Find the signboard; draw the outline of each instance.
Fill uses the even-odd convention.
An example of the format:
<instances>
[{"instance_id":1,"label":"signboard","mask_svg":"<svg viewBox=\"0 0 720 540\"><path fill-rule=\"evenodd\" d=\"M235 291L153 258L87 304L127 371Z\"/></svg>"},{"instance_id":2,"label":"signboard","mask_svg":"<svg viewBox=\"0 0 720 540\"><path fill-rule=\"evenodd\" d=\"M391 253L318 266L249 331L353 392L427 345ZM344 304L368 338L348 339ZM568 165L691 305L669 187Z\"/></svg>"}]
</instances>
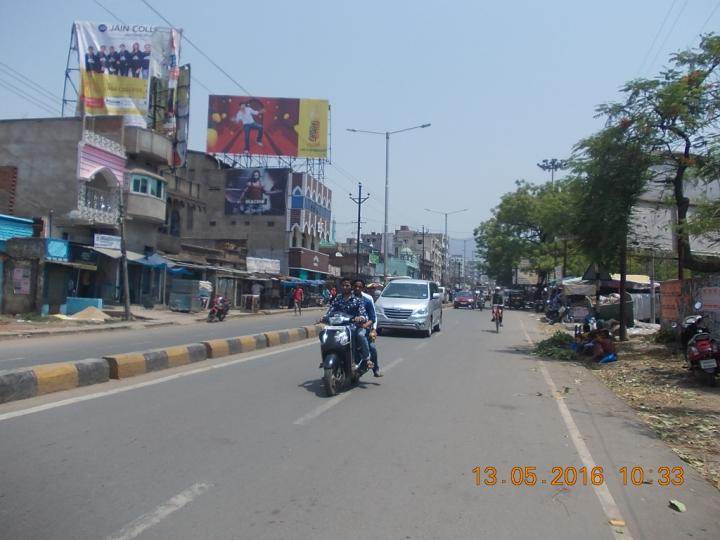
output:
<instances>
[{"instance_id":1,"label":"signboard","mask_svg":"<svg viewBox=\"0 0 720 540\"><path fill-rule=\"evenodd\" d=\"M260 215L284 215L286 207L286 193L290 169L249 168L245 169L230 169L226 171L225 204L225 215L239 214Z\"/></svg>"},{"instance_id":2,"label":"signboard","mask_svg":"<svg viewBox=\"0 0 720 540\"><path fill-rule=\"evenodd\" d=\"M301 248L290 248L289 253L289 267L292 268L302 269L324 273L328 273L329 259L329 255L323 253Z\"/></svg>"},{"instance_id":3,"label":"signboard","mask_svg":"<svg viewBox=\"0 0 720 540\"><path fill-rule=\"evenodd\" d=\"M152 77L169 78L177 67L177 54L179 50L179 31L142 24L100 23L81 21L73 23L77 41L81 82L80 103L84 115L91 116L101 115L124 116L126 125L146 127L148 110L148 82Z\"/></svg>"},{"instance_id":4,"label":"signboard","mask_svg":"<svg viewBox=\"0 0 720 540\"><path fill-rule=\"evenodd\" d=\"M94 247L121 250L121 239L119 236L100 234L94 234Z\"/></svg>"},{"instance_id":5,"label":"signboard","mask_svg":"<svg viewBox=\"0 0 720 540\"><path fill-rule=\"evenodd\" d=\"M699 290L699 301L703 303L702 311L715 311L720 312L720 287L701 287Z\"/></svg>"},{"instance_id":6,"label":"signboard","mask_svg":"<svg viewBox=\"0 0 720 540\"><path fill-rule=\"evenodd\" d=\"M326 158L328 153L329 113L329 104L328 100L310 99L250 97L218 95L210 95L209 100L207 141L207 153L245 154L316 158Z\"/></svg>"},{"instance_id":7,"label":"signboard","mask_svg":"<svg viewBox=\"0 0 720 540\"><path fill-rule=\"evenodd\" d=\"M280 261L275 259L258 258L252 257L247 257L246 262L247 270L250 272L256 273L279 274L280 272Z\"/></svg>"}]
</instances>

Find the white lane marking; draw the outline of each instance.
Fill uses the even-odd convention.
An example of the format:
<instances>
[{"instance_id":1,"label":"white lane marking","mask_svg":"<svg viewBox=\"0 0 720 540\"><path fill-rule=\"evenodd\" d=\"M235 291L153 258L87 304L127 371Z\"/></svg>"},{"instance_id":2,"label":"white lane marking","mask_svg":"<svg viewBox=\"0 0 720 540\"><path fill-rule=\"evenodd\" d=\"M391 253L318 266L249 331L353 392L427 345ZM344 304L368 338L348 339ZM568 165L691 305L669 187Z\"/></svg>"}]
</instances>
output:
<instances>
[{"instance_id":1,"label":"white lane marking","mask_svg":"<svg viewBox=\"0 0 720 540\"><path fill-rule=\"evenodd\" d=\"M352 392L347 390L345 393L334 396L321 405L320 405L307 414L294 421L293 424L301 426L307 424L311 421L332 408L350 396ZM387 373L403 361L404 361L404 358L399 358L381 368L383 372Z\"/></svg>"},{"instance_id":2,"label":"white lane marking","mask_svg":"<svg viewBox=\"0 0 720 540\"><path fill-rule=\"evenodd\" d=\"M26 358L24 357L18 357L16 358L0 359L0 361L4 362L7 361L23 360Z\"/></svg>"},{"instance_id":3,"label":"white lane marking","mask_svg":"<svg viewBox=\"0 0 720 540\"><path fill-rule=\"evenodd\" d=\"M596 467L596 463L583 439L581 434L564 400L559 397L557 388L543 360L538 360L540 370L555 400L568 432L578 454L588 471ZM593 485L593 489L600 502L609 524L612 521L626 523L606 483L597 486ZM626 526L620 527L610 525L614 537L618 539L624 539L633 540ZM524 322L520 320L527 342L534 346L534 343L527 331Z\"/></svg>"},{"instance_id":4,"label":"white lane marking","mask_svg":"<svg viewBox=\"0 0 720 540\"><path fill-rule=\"evenodd\" d=\"M107 540L131 540L137 537L149 528L159 523L175 512L179 510L210 489L211 484L203 483L197 483L187 489L181 492L153 510L136 519L111 536L107 537Z\"/></svg>"},{"instance_id":5,"label":"white lane marking","mask_svg":"<svg viewBox=\"0 0 720 540\"><path fill-rule=\"evenodd\" d=\"M420 350L425 347L427 346L428 342L426 341L420 344L415 347L415 350Z\"/></svg>"},{"instance_id":6,"label":"white lane marking","mask_svg":"<svg viewBox=\"0 0 720 540\"><path fill-rule=\"evenodd\" d=\"M6 420L52 409L120 393L146 387L213 370L227 367L257 359L285 352L291 351L312 345L315 345L315 340L308 340L308 342L279 350L273 350L234 360L227 361L222 363L206 366L183 372L144 382L103 391L36 406L21 410L0 414L0 421Z\"/></svg>"}]
</instances>

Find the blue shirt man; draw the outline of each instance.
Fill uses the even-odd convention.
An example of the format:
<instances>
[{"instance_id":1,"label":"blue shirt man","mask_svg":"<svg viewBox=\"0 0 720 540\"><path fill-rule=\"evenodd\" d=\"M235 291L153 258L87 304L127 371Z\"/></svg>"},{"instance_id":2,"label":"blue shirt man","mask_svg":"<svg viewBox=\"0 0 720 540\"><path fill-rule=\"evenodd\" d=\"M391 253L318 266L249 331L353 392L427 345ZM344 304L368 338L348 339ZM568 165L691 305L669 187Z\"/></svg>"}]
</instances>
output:
<instances>
[{"instance_id":1,"label":"blue shirt man","mask_svg":"<svg viewBox=\"0 0 720 540\"><path fill-rule=\"evenodd\" d=\"M353 294L352 284L350 279L346 278L342 280L342 294L338 295L332 303L323 318L326 322L333 314L346 314L352 317L357 324L359 329L367 321L368 317L362 300ZM370 352L367 337L361 332L355 332L358 339L358 343L361 349L362 361L370 360Z\"/></svg>"}]
</instances>

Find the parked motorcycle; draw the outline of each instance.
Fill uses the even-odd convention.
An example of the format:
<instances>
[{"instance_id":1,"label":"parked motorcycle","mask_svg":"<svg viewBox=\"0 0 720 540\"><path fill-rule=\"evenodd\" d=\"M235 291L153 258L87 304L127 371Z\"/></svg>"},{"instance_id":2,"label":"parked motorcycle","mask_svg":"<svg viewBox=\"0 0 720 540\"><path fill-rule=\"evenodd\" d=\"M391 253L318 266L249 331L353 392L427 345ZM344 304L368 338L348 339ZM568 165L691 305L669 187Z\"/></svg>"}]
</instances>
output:
<instances>
[{"instance_id":1,"label":"parked motorcycle","mask_svg":"<svg viewBox=\"0 0 720 540\"><path fill-rule=\"evenodd\" d=\"M344 388L348 388L356 384L362 375L373 367L362 359L353 326L352 318L346 314L338 314L330 317L328 325L323 328L319 335L321 346L323 377L324 384L328 397L334 396Z\"/></svg>"},{"instance_id":2,"label":"parked motorcycle","mask_svg":"<svg viewBox=\"0 0 720 540\"><path fill-rule=\"evenodd\" d=\"M207 318L207 322L213 322L216 320L220 322L224 320L228 313L230 308L230 304L228 300L222 296L217 296L212 306L209 311Z\"/></svg>"},{"instance_id":3,"label":"parked motorcycle","mask_svg":"<svg viewBox=\"0 0 720 540\"><path fill-rule=\"evenodd\" d=\"M682 326L681 341L684 346L684 353L688 369L692 371L694 375L701 383L713 386L717 385L717 378L720 373L720 344L711 336L703 315L695 314L685 318ZM697 312L702 308L702 303L698 302L694 306Z\"/></svg>"}]
</instances>

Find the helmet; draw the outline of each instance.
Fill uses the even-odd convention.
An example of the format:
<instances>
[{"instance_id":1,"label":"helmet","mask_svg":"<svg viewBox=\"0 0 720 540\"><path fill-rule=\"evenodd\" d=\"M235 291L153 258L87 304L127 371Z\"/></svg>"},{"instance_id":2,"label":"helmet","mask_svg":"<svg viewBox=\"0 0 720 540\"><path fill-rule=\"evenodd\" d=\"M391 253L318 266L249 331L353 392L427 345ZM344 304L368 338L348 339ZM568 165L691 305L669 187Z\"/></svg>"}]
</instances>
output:
<instances>
[{"instance_id":1,"label":"helmet","mask_svg":"<svg viewBox=\"0 0 720 540\"><path fill-rule=\"evenodd\" d=\"M501 289L501 287L497 286L495 287L495 291L500 291Z\"/></svg>"}]
</instances>

